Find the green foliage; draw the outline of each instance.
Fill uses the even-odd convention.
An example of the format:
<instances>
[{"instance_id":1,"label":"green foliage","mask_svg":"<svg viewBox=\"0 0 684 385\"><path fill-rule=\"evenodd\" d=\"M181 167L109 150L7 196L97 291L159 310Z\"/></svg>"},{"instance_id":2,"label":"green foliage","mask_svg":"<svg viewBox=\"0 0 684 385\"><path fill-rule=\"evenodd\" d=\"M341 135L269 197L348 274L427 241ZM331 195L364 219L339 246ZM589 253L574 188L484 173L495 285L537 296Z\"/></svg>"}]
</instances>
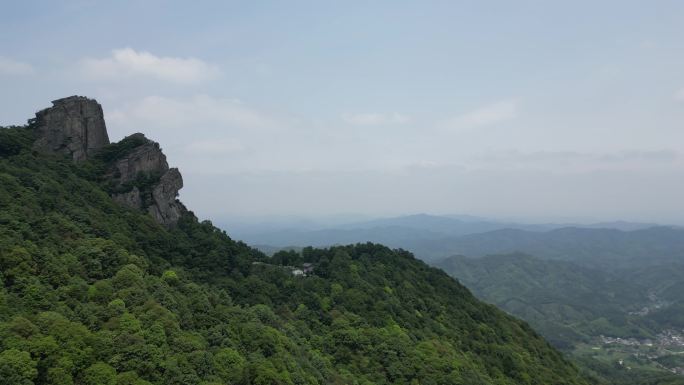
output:
<instances>
[{"instance_id":1,"label":"green foliage","mask_svg":"<svg viewBox=\"0 0 684 385\"><path fill-rule=\"evenodd\" d=\"M0 160L0 374L8 384L371 384L585 384L577 370L524 323L476 300L465 288L439 270L425 265L406 252L372 244L316 249L308 248L299 253L282 253L272 259L225 234L207 221L200 222L188 214L173 228L164 228L145 214L116 205L101 184L101 162L112 162L137 143L113 145L91 162L76 164L69 160L31 153L29 141L22 145ZM288 266L311 262L314 271L306 277L294 276ZM0 129L3 136L22 135L23 128Z\"/></svg>"},{"instance_id":2,"label":"green foliage","mask_svg":"<svg viewBox=\"0 0 684 385\"><path fill-rule=\"evenodd\" d=\"M30 353L12 348L2 351L0 354L0 384L5 385L18 385L33 384L33 379L37 376L36 363L31 357Z\"/></svg>"},{"instance_id":3,"label":"green foliage","mask_svg":"<svg viewBox=\"0 0 684 385\"><path fill-rule=\"evenodd\" d=\"M97 362L85 369L82 375L82 383L85 385L116 385L116 370L112 367L102 362Z\"/></svg>"},{"instance_id":4,"label":"green foliage","mask_svg":"<svg viewBox=\"0 0 684 385\"><path fill-rule=\"evenodd\" d=\"M178 282L179 282L179 278L176 272L172 270L165 270L162 276L162 280L167 283L170 284L174 284Z\"/></svg>"},{"instance_id":5,"label":"green foliage","mask_svg":"<svg viewBox=\"0 0 684 385\"><path fill-rule=\"evenodd\" d=\"M223 348L216 352L213 357L213 367L217 375L224 381L230 383L235 383L240 381L245 376L246 360L237 350L230 348Z\"/></svg>"},{"instance_id":6,"label":"green foliage","mask_svg":"<svg viewBox=\"0 0 684 385\"><path fill-rule=\"evenodd\" d=\"M6 129L0 129L0 158L19 154L23 150L29 148L34 138L33 131L27 127L10 127Z\"/></svg>"},{"instance_id":7,"label":"green foliage","mask_svg":"<svg viewBox=\"0 0 684 385\"><path fill-rule=\"evenodd\" d=\"M147 141L143 134L138 133L129 136L116 143L109 144L100 150L95 157L96 161L101 161L106 163L110 163L128 154L136 148L148 142Z\"/></svg>"}]
</instances>

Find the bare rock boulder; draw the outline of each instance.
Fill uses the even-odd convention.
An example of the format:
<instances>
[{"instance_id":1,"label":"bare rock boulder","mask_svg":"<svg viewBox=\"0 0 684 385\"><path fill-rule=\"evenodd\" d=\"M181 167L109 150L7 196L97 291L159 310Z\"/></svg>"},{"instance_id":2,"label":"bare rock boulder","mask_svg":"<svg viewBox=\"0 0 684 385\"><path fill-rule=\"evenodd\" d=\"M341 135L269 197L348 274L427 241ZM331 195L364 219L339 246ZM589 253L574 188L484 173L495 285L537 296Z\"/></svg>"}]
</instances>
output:
<instances>
[{"instance_id":1,"label":"bare rock boulder","mask_svg":"<svg viewBox=\"0 0 684 385\"><path fill-rule=\"evenodd\" d=\"M183 214L188 212L184 205L177 199L179 190L184 186L180 172L176 168L170 169L167 160L158 143L148 139L141 133L134 134L115 144L110 144L101 105L95 100L80 96L72 96L52 101L53 106L37 112L36 117L29 122L35 129L37 138L33 145L34 150L55 154L63 154L70 157L77 162L94 159L107 164L103 177L104 181L108 181L112 199L120 205L147 212L160 223L169 226L175 225Z\"/></svg>"},{"instance_id":2,"label":"bare rock boulder","mask_svg":"<svg viewBox=\"0 0 684 385\"><path fill-rule=\"evenodd\" d=\"M148 139L139 133L130 136L123 140L138 144L113 162L106 173L105 177L114 183L114 189L122 191L112 195L113 199L119 204L136 209L144 210L151 214L158 222L168 226L176 224L182 215L188 209L177 199L179 190L183 187L182 176L177 168L169 168L166 158L158 143Z\"/></svg>"},{"instance_id":3,"label":"bare rock boulder","mask_svg":"<svg viewBox=\"0 0 684 385\"><path fill-rule=\"evenodd\" d=\"M130 140L142 143L114 162L108 171L107 176L122 185L135 180L141 173L148 174L156 174L160 176L167 172L169 168L166 158L161 149L159 144L153 141L148 139L142 133L136 133L123 140Z\"/></svg>"},{"instance_id":4,"label":"bare rock boulder","mask_svg":"<svg viewBox=\"0 0 684 385\"><path fill-rule=\"evenodd\" d=\"M82 161L89 158L101 148L109 143L102 107L96 100L80 96L73 96L52 101L53 106L37 112L36 117L32 122L35 126L37 131L37 139L34 144L34 149L45 152L59 153L71 156L74 161Z\"/></svg>"},{"instance_id":5,"label":"bare rock boulder","mask_svg":"<svg viewBox=\"0 0 684 385\"><path fill-rule=\"evenodd\" d=\"M115 193L111 195L114 201L123 206L134 208L138 209L143 207L143 202L141 194L139 189L134 186L131 190L123 193Z\"/></svg>"},{"instance_id":6,"label":"bare rock boulder","mask_svg":"<svg viewBox=\"0 0 684 385\"><path fill-rule=\"evenodd\" d=\"M181 216L186 210L183 204L176 199L178 192L183 185L182 177L177 168L172 168L161 177L159 181L154 187L152 191L152 199L154 203L147 209L158 222L168 225L177 223Z\"/></svg>"}]
</instances>

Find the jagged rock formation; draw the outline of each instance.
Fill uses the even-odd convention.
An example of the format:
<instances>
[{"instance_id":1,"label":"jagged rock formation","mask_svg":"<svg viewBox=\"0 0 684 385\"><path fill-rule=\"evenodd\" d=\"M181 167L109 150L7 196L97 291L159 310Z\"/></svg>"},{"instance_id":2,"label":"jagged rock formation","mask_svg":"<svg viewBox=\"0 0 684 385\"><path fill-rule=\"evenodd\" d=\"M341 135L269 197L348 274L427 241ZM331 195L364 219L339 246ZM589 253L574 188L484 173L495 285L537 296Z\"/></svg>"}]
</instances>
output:
<instances>
[{"instance_id":1,"label":"jagged rock formation","mask_svg":"<svg viewBox=\"0 0 684 385\"><path fill-rule=\"evenodd\" d=\"M53 106L37 112L36 117L31 123L36 125L38 138L34 144L34 149L42 151L60 153L71 156L74 161L82 161L93 155L96 151L109 143L109 141L101 105L95 100L80 96L72 96L53 101Z\"/></svg>"},{"instance_id":2,"label":"jagged rock formation","mask_svg":"<svg viewBox=\"0 0 684 385\"><path fill-rule=\"evenodd\" d=\"M126 138L122 141L141 143L114 161L109 168L105 177L114 183L114 190L113 199L119 203L128 207L146 210L159 222L166 225L175 224L186 209L177 199L178 192L183 186L182 176L177 168L169 168L166 158L158 143L145 138L143 134L137 133Z\"/></svg>"},{"instance_id":3,"label":"jagged rock formation","mask_svg":"<svg viewBox=\"0 0 684 385\"><path fill-rule=\"evenodd\" d=\"M169 169L166 157L161 150L159 144L146 138L143 133L136 133L123 139L122 142L130 142L135 144L134 148L118 158L115 163L111 165L107 173L109 177L116 179L119 184L124 184L134 181L140 173L145 173L149 174L157 172L161 175Z\"/></svg>"},{"instance_id":4,"label":"jagged rock formation","mask_svg":"<svg viewBox=\"0 0 684 385\"><path fill-rule=\"evenodd\" d=\"M32 147L39 151L68 155L78 162L96 157L98 153L107 166L103 177L110 187L112 198L121 205L149 212L158 222L168 226L174 225L187 210L183 204L177 200L178 192L183 186L182 176L177 168L169 168L166 158L158 143L150 140L140 133L134 134L117 143L109 145L109 140L101 106L97 101L82 96L73 96L53 101L53 107L39 111L30 123L36 130L38 136Z\"/></svg>"},{"instance_id":5,"label":"jagged rock formation","mask_svg":"<svg viewBox=\"0 0 684 385\"><path fill-rule=\"evenodd\" d=\"M175 224L180 218L183 212L187 211L184 205L176 199L179 190L183 185L182 177L177 168L171 168L160 178L159 183L155 185L152 191L152 197L154 204L149 207L148 210L158 222L168 225Z\"/></svg>"}]
</instances>

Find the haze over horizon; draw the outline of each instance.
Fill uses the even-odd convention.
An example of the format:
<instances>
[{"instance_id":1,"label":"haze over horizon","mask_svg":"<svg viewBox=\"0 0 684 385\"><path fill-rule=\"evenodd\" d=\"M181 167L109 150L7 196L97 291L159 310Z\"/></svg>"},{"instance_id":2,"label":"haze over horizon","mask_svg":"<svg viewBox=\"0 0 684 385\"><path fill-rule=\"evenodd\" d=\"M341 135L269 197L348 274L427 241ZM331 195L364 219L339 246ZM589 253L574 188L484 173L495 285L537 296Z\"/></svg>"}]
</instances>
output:
<instances>
[{"instance_id":1,"label":"haze over horizon","mask_svg":"<svg viewBox=\"0 0 684 385\"><path fill-rule=\"evenodd\" d=\"M0 112L4 124L23 124L51 100L75 94L96 98L103 106L112 141L138 131L161 144L171 165L180 168L186 184L179 198L202 218L303 216L312 218L351 213L372 217L420 213L463 213L486 217L527 219L582 218L592 222L623 220L684 225L684 59L684 2L658 1L648 8L638 1L576 2L556 5L538 1L497 2L495 13L490 3L424 2L410 4L387 1L328 4L317 2L212 2L166 7L164 2L33 1L7 3L0 16L5 32L0 38Z\"/></svg>"}]
</instances>

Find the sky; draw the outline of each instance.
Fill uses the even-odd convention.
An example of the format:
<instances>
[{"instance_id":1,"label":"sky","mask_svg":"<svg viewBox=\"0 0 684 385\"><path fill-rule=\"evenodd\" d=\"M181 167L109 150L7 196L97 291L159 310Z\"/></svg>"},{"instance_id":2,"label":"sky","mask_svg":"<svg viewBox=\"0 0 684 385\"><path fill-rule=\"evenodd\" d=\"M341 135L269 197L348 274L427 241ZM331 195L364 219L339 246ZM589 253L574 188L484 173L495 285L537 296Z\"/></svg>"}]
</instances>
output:
<instances>
[{"instance_id":1,"label":"sky","mask_svg":"<svg viewBox=\"0 0 684 385\"><path fill-rule=\"evenodd\" d=\"M75 94L95 98L102 104L111 140L118 140L137 131L160 143L172 167L179 167L185 182L179 198L201 218L259 218L283 216L317 217L346 214L382 216L418 213L463 214L532 221L582 219L589 221L625 220L683 224L684 216L684 2L678 1L371 1L26 1L4 1L0 18L0 125L21 124L55 99Z\"/></svg>"}]
</instances>

